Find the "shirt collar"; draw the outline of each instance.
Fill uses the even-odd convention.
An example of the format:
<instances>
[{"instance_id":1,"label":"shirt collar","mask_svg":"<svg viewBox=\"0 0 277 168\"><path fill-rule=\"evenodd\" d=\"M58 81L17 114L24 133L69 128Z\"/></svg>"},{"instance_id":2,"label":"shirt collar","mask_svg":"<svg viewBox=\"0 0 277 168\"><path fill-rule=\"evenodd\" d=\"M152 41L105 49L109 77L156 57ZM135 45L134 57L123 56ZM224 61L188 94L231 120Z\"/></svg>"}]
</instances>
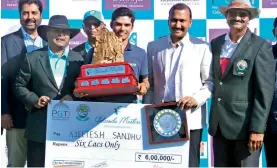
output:
<instances>
[{"instance_id":1,"label":"shirt collar","mask_svg":"<svg viewBox=\"0 0 277 168\"><path fill-rule=\"evenodd\" d=\"M37 38L33 39L24 29L24 28L21 27L21 30L23 34L24 39L28 38L34 40ZM37 37L39 37L38 35Z\"/></svg>"},{"instance_id":2,"label":"shirt collar","mask_svg":"<svg viewBox=\"0 0 277 168\"><path fill-rule=\"evenodd\" d=\"M86 41L85 45L85 49L87 53L91 50L92 46L90 45L88 41Z\"/></svg>"},{"instance_id":3,"label":"shirt collar","mask_svg":"<svg viewBox=\"0 0 277 168\"><path fill-rule=\"evenodd\" d=\"M132 49L132 44L128 41L126 48L125 46L125 51L131 51Z\"/></svg>"},{"instance_id":4,"label":"shirt collar","mask_svg":"<svg viewBox=\"0 0 277 168\"><path fill-rule=\"evenodd\" d=\"M69 51L69 46L67 46L64 50L63 55L62 53L61 59L67 59ZM49 47L48 45L48 54L50 58L59 58L59 56L57 54L53 53Z\"/></svg>"},{"instance_id":5,"label":"shirt collar","mask_svg":"<svg viewBox=\"0 0 277 168\"><path fill-rule=\"evenodd\" d=\"M190 37L189 33L187 31L187 33L183 39L177 43L178 45L179 46L184 44L189 41ZM172 42L170 34L168 37L168 43L171 47L172 46Z\"/></svg>"},{"instance_id":6,"label":"shirt collar","mask_svg":"<svg viewBox=\"0 0 277 168\"><path fill-rule=\"evenodd\" d=\"M233 44L239 44L242 39L244 36L241 37L237 42L237 43L232 42L230 38L230 34L228 32L225 36L225 41L228 41Z\"/></svg>"}]
</instances>

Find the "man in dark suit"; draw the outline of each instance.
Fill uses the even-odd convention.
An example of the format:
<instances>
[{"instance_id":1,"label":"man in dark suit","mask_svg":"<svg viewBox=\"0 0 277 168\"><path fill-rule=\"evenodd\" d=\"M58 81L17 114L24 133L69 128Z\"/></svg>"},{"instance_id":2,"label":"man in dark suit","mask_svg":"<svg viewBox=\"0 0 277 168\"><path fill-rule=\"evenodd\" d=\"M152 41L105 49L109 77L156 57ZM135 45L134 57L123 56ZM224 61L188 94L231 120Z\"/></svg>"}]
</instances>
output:
<instances>
[{"instance_id":1,"label":"man in dark suit","mask_svg":"<svg viewBox=\"0 0 277 168\"><path fill-rule=\"evenodd\" d=\"M267 167L277 167L276 153L277 149L277 81L275 78L275 88L273 100L271 108L271 111L268 120L267 127L266 129L264 142L265 146L265 152L267 163ZM274 21L273 28L273 34L277 39L277 16ZM272 46L273 54L274 54L275 62L277 59L277 42L276 44ZM275 71L275 75L277 75L277 68Z\"/></svg>"},{"instance_id":2,"label":"man in dark suit","mask_svg":"<svg viewBox=\"0 0 277 168\"><path fill-rule=\"evenodd\" d=\"M6 35L1 38L1 68L2 72L1 77L1 106L1 127L6 129L6 141L8 149L8 167L24 167L26 162L27 152L27 141L24 136L26 117L27 119L27 111L17 98L16 98L12 92L12 86L14 82L17 73L24 57L25 53L41 48L47 44L39 37L37 32L37 28L41 23L42 7L42 3L38 0L20 0L18 5L19 9L21 28L17 31Z\"/></svg>"},{"instance_id":3,"label":"man in dark suit","mask_svg":"<svg viewBox=\"0 0 277 168\"><path fill-rule=\"evenodd\" d=\"M48 42L48 46L30 53L26 55L15 81L15 86L14 90L17 97L25 106L28 110L28 116L26 124L26 130L25 135L27 139L27 163L28 167L44 167L45 153L46 128L47 118L47 106L51 99L59 100L72 95L74 88L74 83L80 72L80 68L83 63L83 59L80 54L69 49L69 40L78 34L81 30L77 29L70 29L67 18L62 15L53 15L49 21L49 25L43 25L38 27L38 33L41 37L43 39Z\"/></svg>"},{"instance_id":4,"label":"man in dark suit","mask_svg":"<svg viewBox=\"0 0 277 168\"><path fill-rule=\"evenodd\" d=\"M259 9L253 8L248 0L232 0L227 7L219 7L220 12L224 15L230 28L229 32L216 38L211 41L211 47L213 56L214 80L214 92L212 100L209 127L209 134L213 137L214 161L215 167L249 167L259 167L259 158L263 140L266 122L270 109L274 91L275 73L275 64L270 44L265 41L251 32L248 28L249 21L254 18L260 13Z\"/></svg>"},{"instance_id":5,"label":"man in dark suit","mask_svg":"<svg viewBox=\"0 0 277 168\"><path fill-rule=\"evenodd\" d=\"M83 57L84 58L85 58L88 52L92 49L95 44L95 36L97 32L104 28L105 28L104 19L104 18L101 12L94 10L90 10L92 11L89 11L84 14L83 23L83 29L87 36L87 40L86 42L79 45L74 48L73 47L73 51L79 52Z\"/></svg>"}]
</instances>

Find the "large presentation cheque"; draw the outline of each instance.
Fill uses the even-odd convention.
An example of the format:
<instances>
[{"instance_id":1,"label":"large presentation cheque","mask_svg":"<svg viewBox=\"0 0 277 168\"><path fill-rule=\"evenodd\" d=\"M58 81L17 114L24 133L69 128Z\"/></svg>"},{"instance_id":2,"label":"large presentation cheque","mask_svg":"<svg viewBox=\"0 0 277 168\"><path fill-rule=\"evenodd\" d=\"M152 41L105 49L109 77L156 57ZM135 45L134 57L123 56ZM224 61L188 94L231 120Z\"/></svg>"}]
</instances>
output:
<instances>
[{"instance_id":1,"label":"large presentation cheque","mask_svg":"<svg viewBox=\"0 0 277 168\"><path fill-rule=\"evenodd\" d=\"M106 167L113 168L123 168L127 167L138 168L183 168L188 167L189 141L181 142L174 142L154 145L149 143L149 139L144 106L146 105L140 104L108 103L80 102L71 102L66 101L62 103L58 101L53 101L48 105L47 120L46 156L45 167L66 168L102 168Z\"/></svg>"}]
</instances>

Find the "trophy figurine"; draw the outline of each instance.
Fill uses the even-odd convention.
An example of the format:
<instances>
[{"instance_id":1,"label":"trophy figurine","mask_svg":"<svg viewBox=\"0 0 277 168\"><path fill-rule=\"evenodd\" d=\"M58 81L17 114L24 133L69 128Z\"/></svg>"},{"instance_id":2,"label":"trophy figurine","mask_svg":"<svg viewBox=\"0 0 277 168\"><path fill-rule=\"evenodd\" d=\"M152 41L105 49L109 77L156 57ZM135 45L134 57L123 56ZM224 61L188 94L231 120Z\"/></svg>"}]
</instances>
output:
<instances>
[{"instance_id":1,"label":"trophy figurine","mask_svg":"<svg viewBox=\"0 0 277 168\"><path fill-rule=\"evenodd\" d=\"M94 48L94 52L92 56L92 60L91 64L83 65L81 68L81 75L77 79L77 83L74 92L81 93L85 93L88 97L107 96L112 95L133 94L139 90L137 86L138 82L135 76L132 68L128 62L124 62L124 51L123 46L121 40L116 36L114 32L110 32L109 30L105 28L99 32L96 36L96 42Z\"/></svg>"},{"instance_id":2,"label":"trophy figurine","mask_svg":"<svg viewBox=\"0 0 277 168\"><path fill-rule=\"evenodd\" d=\"M124 60L124 48L123 50L121 39L120 39L116 36L114 32L110 32L108 29L104 28L101 32L96 35L96 42L94 50L92 64L112 63L115 62L123 62Z\"/></svg>"}]
</instances>

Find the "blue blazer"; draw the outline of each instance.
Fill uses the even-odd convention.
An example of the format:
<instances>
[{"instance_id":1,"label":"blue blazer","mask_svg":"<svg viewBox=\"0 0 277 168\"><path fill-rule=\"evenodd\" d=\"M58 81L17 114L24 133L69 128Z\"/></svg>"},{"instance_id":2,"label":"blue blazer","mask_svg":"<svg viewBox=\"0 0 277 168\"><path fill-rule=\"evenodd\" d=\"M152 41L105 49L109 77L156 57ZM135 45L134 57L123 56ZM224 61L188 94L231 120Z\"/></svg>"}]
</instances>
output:
<instances>
[{"instance_id":1,"label":"blue blazer","mask_svg":"<svg viewBox=\"0 0 277 168\"><path fill-rule=\"evenodd\" d=\"M1 37L1 114L11 114L12 116L14 128L25 128L25 124L27 116L27 111L25 108L15 96L12 91L12 87L15 79L15 77L19 70L20 64L22 63L26 53L28 52L25 45L22 31L19 29L18 31L11 33ZM44 47L46 44L44 41Z\"/></svg>"}]
</instances>

